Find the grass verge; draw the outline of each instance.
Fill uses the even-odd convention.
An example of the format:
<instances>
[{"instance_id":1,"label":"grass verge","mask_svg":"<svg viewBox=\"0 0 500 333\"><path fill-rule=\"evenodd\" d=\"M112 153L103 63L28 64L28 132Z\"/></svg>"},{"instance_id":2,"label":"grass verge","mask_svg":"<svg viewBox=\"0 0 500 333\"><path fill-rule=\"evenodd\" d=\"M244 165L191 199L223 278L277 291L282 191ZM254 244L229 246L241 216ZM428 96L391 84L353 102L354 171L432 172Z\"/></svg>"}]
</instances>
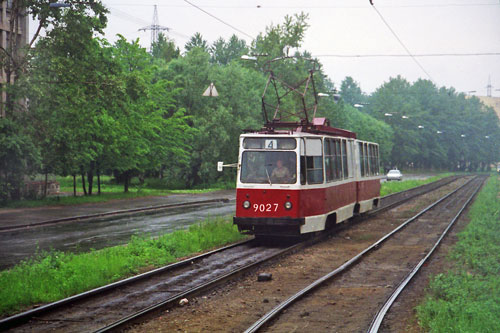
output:
<instances>
[{"instance_id":1,"label":"grass verge","mask_svg":"<svg viewBox=\"0 0 500 333\"><path fill-rule=\"evenodd\" d=\"M116 246L79 254L56 252L41 254L32 259L22 262L11 269L0 272L0 315L9 314L31 305L51 302L116 281L131 275L176 261L176 259L211 249L243 239L245 236L241 235L227 217L209 220L196 225L192 225L186 230L181 230L161 236L157 238L133 236L127 246Z\"/></svg>"},{"instance_id":2,"label":"grass verge","mask_svg":"<svg viewBox=\"0 0 500 333\"><path fill-rule=\"evenodd\" d=\"M464 230L459 235L459 240L449 256L453 263L453 267L450 271L434 276L429 285L425 301L417 307L417 314L420 326L426 331L437 332L500 332L500 196L499 178L492 176L473 204L469 213L470 222Z\"/></svg>"},{"instance_id":3,"label":"grass verge","mask_svg":"<svg viewBox=\"0 0 500 333\"><path fill-rule=\"evenodd\" d=\"M436 176L425 179L415 180L411 180L383 182L381 185L380 196L382 197L394 193L406 190L433 182L445 177L453 175L451 173L444 173Z\"/></svg>"},{"instance_id":4,"label":"grass verge","mask_svg":"<svg viewBox=\"0 0 500 333\"><path fill-rule=\"evenodd\" d=\"M176 185L163 183L158 179L147 179L144 185L140 185L136 178L133 179L128 193L123 193L123 185L114 183L114 180L108 176L102 176L101 194L97 196L97 183L94 183L93 196L83 196L80 192L78 196L73 196L73 181L72 177L57 177L56 179L60 184L60 191L71 195L57 196L53 196L31 200L22 200L0 203L0 207L7 208L28 208L50 206L61 205L65 206L70 205L105 202L113 200L128 199L151 196L163 196L173 194L187 194L206 193L224 189L228 189L235 188L235 184L224 182L202 186L200 188L184 189L178 189ZM78 187L82 184L77 183ZM77 190L81 190L80 186Z\"/></svg>"}]
</instances>

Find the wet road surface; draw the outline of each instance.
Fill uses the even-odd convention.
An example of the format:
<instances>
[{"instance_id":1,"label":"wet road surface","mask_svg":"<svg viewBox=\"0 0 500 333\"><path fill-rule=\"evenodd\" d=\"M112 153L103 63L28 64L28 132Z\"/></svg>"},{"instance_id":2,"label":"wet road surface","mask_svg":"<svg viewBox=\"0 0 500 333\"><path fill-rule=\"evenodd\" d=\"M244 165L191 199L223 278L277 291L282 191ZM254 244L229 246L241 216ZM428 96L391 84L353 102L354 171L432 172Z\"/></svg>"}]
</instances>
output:
<instances>
[{"instance_id":1,"label":"wet road surface","mask_svg":"<svg viewBox=\"0 0 500 333\"><path fill-rule=\"evenodd\" d=\"M186 228L190 225L198 223L209 217L232 215L235 211L234 200L227 203L219 203L187 208L183 207L168 210L156 215L133 216L110 220L79 221L57 224L45 227L39 227L18 231L0 233L0 269L7 268L42 251L56 250L74 252L85 252L91 249L97 249L127 243L132 235L141 235L156 236L176 230Z\"/></svg>"}]
</instances>

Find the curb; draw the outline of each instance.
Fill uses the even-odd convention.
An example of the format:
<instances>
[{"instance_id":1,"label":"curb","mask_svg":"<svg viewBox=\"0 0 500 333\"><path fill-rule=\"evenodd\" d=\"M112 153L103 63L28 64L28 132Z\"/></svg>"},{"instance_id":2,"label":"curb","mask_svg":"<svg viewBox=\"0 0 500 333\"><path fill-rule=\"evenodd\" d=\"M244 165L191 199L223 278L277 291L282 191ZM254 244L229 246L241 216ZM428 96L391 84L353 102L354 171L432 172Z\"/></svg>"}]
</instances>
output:
<instances>
[{"instance_id":1,"label":"curb","mask_svg":"<svg viewBox=\"0 0 500 333\"><path fill-rule=\"evenodd\" d=\"M149 212L159 210L180 207L192 206L220 202L226 203L231 200L227 198L221 198L217 199L214 199L198 201L169 204L153 206L149 206L130 209L111 211L93 214L81 215L49 220L28 224L14 226L0 227L0 232L7 232L36 227L53 224L78 220L93 219L102 217L126 215L133 215L137 213Z\"/></svg>"}]
</instances>

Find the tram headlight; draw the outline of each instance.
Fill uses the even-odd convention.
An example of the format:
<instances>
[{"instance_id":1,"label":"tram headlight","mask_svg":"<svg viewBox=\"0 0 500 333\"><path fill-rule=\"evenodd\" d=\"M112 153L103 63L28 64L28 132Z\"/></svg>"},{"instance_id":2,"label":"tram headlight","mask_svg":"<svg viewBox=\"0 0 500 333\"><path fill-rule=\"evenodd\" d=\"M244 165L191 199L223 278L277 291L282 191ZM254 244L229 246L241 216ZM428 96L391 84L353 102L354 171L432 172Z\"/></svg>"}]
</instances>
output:
<instances>
[{"instance_id":1,"label":"tram headlight","mask_svg":"<svg viewBox=\"0 0 500 333\"><path fill-rule=\"evenodd\" d=\"M292 203L290 201L286 201L284 207L285 205L285 209L290 210L292 207Z\"/></svg>"},{"instance_id":2,"label":"tram headlight","mask_svg":"<svg viewBox=\"0 0 500 333\"><path fill-rule=\"evenodd\" d=\"M243 208L247 209L250 208L251 204L250 205L250 201L247 200L243 202Z\"/></svg>"}]
</instances>

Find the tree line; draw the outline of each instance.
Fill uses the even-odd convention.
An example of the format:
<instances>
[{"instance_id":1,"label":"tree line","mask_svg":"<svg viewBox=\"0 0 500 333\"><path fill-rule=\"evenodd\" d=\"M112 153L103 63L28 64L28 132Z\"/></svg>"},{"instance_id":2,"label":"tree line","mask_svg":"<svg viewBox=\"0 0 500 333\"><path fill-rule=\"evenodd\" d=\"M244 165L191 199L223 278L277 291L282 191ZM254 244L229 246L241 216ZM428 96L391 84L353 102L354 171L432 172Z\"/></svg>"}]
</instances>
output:
<instances>
[{"instance_id":1,"label":"tree line","mask_svg":"<svg viewBox=\"0 0 500 333\"><path fill-rule=\"evenodd\" d=\"M246 129L258 129L262 126L261 97L266 81L265 61L284 56L301 45L308 26L308 16L304 13L285 17L282 23L269 26L249 44L234 35L227 40L220 38L210 45L199 32L190 38L182 53L173 40L161 34L148 53L137 40L127 41L122 35L112 44L102 37L107 11L100 1L93 1L91 6L75 2L69 10L48 11L41 1L28 1L28 14L39 18L47 33L29 48L22 49L22 66L17 66L16 79L2 87L9 98L4 106L6 116L0 119L0 200L19 199L23 181L36 174L70 175L85 194L100 193L100 175L113 175L127 191L132 177L158 177L182 187L192 187L224 181L234 181L234 173L217 173L215 166L218 159L230 162L237 160L239 134ZM430 168L479 168L498 158L498 120L491 117L491 111L475 99L468 99L451 89L438 88L424 79L411 84L399 77L386 83L370 96L366 96L352 78L346 78L340 87L341 100L337 102L334 98L320 98L318 116L328 117L334 126L356 131L359 138L379 142L383 163ZM275 68L288 82L296 82L306 76L309 69L307 62L285 60ZM331 80L322 72L321 63L315 75L317 91L334 94L335 88ZM6 48L0 58L4 65L12 63L15 50ZM452 134L466 134L465 146L453 147ZM206 97L201 94L213 82L219 93L219 97ZM434 140L425 134L438 128L443 132L442 140ZM390 113L408 115L410 121L404 122L383 115ZM266 54L255 61L242 60L241 55ZM409 124L419 120L424 127L422 131L414 130ZM489 133L491 140L482 142L477 133ZM308 51L292 52L297 57L310 58ZM365 108L354 108L362 102Z\"/></svg>"}]
</instances>

